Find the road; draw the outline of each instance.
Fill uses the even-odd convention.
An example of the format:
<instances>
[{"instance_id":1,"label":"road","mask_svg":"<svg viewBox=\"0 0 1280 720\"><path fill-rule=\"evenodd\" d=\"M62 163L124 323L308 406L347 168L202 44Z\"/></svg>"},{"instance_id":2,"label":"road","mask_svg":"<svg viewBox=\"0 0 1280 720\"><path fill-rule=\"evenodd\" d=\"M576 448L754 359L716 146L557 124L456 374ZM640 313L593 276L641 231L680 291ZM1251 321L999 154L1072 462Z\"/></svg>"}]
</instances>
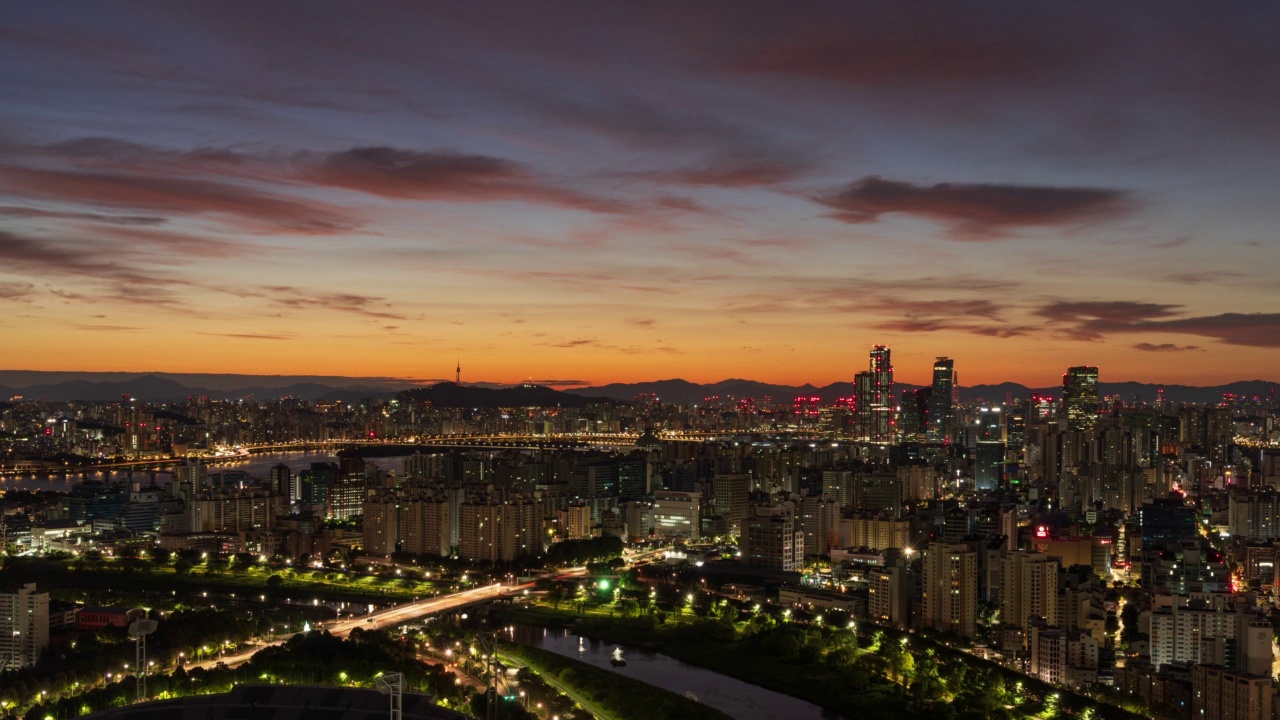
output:
<instances>
[{"instance_id":1,"label":"road","mask_svg":"<svg viewBox=\"0 0 1280 720\"><path fill-rule=\"evenodd\" d=\"M514 585L493 584L459 592L399 605L367 615L316 626L316 630L327 630L335 636L344 637L357 627L368 629L379 629L400 624L431 614L448 611L480 601L523 592L534 587L534 582ZM247 662L255 653L266 648L282 645L289 637L283 637L275 641L260 643L228 655L185 664L187 671L197 668L211 669L219 664L234 667ZM586 567L576 567L549 573L546 577L565 579L585 574Z\"/></svg>"},{"instance_id":2,"label":"road","mask_svg":"<svg viewBox=\"0 0 1280 720\"><path fill-rule=\"evenodd\" d=\"M403 623L430 614L452 610L479 601L495 598L532 587L532 583L516 586L495 584L396 606L368 615L339 621L315 628L328 630L333 635L344 637L356 628L378 629ZM232 654L186 664L188 671L197 667L209 669L221 663L233 668L248 661L255 653L268 647L281 645L289 639L285 637L271 642L258 644Z\"/></svg>"}]
</instances>

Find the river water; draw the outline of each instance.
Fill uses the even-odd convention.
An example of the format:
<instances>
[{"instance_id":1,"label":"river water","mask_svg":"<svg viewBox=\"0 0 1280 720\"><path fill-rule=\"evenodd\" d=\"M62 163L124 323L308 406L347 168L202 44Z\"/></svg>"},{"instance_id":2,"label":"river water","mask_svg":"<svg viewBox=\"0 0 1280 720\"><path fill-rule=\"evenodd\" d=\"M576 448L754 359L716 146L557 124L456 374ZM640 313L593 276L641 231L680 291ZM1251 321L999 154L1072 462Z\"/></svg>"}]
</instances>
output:
<instances>
[{"instance_id":1,"label":"river water","mask_svg":"<svg viewBox=\"0 0 1280 720\"><path fill-rule=\"evenodd\" d=\"M162 470L139 469L127 471L69 473L65 476L50 476L42 474L24 474L0 477L0 490L43 490L68 491L73 487L84 482L122 482L131 480L145 486L152 484L153 476L157 485L164 485L172 475L170 471ZM246 472L252 478L264 479L269 477L271 467L282 463L290 467L293 473L306 469L314 462L337 462L336 455L327 452L307 451L255 454L237 459L209 464L210 473L231 470ZM403 457L375 457L366 458L366 462L384 469L401 473Z\"/></svg>"},{"instance_id":2,"label":"river water","mask_svg":"<svg viewBox=\"0 0 1280 720\"><path fill-rule=\"evenodd\" d=\"M846 720L842 716L812 703L748 683L657 653L581 637L568 630L553 630L534 626L516 625L513 638L518 642L538 647L689 697L741 720ZM611 661L616 657L625 660L627 666L615 669Z\"/></svg>"}]
</instances>

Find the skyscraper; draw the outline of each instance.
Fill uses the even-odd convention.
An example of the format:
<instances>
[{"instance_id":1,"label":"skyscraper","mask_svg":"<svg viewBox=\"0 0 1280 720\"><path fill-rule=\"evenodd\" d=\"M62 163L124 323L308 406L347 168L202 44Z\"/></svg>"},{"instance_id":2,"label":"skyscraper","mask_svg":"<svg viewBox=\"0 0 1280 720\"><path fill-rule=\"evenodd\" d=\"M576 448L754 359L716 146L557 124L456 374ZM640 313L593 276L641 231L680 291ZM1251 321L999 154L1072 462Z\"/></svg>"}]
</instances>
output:
<instances>
[{"instance_id":1,"label":"skyscraper","mask_svg":"<svg viewBox=\"0 0 1280 720\"><path fill-rule=\"evenodd\" d=\"M870 370L872 377L872 407L873 424L871 441L885 443L896 441L896 424L895 411L896 405L893 389L893 370L889 347L878 345L873 347L870 353Z\"/></svg>"},{"instance_id":2,"label":"skyscraper","mask_svg":"<svg viewBox=\"0 0 1280 720\"><path fill-rule=\"evenodd\" d=\"M949 437L954 381L954 361L945 357L938 357L934 362L933 377L927 415L926 437L928 442L935 443L945 442Z\"/></svg>"},{"instance_id":3,"label":"skyscraper","mask_svg":"<svg viewBox=\"0 0 1280 720\"><path fill-rule=\"evenodd\" d=\"M1099 404L1098 381L1098 368L1093 366L1078 366L1069 368L1063 379L1063 409L1067 418L1069 431L1091 432L1096 425Z\"/></svg>"},{"instance_id":4,"label":"skyscraper","mask_svg":"<svg viewBox=\"0 0 1280 720\"><path fill-rule=\"evenodd\" d=\"M979 436L976 455L975 482L976 488L980 490L995 490L1002 484L1006 449L1004 441L1004 428L1001 407L981 407L979 415Z\"/></svg>"},{"instance_id":5,"label":"skyscraper","mask_svg":"<svg viewBox=\"0 0 1280 720\"><path fill-rule=\"evenodd\" d=\"M856 439L863 441L871 440L874 430L874 414L873 410L874 392L874 380L871 372L865 371L855 374L854 381L855 402L854 406L855 434Z\"/></svg>"},{"instance_id":6,"label":"skyscraper","mask_svg":"<svg viewBox=\"0 0 1280 720\"><path fill-rule=\"evenodd\" d=\"M889 347L878 345L871 349L869 370L857 374L854 379L855 393L855 433L859 440L882 443L889 443L895 441L896 425L895 411L896 405L893 393L893 371Z\"/></svg>"}]
</instances>

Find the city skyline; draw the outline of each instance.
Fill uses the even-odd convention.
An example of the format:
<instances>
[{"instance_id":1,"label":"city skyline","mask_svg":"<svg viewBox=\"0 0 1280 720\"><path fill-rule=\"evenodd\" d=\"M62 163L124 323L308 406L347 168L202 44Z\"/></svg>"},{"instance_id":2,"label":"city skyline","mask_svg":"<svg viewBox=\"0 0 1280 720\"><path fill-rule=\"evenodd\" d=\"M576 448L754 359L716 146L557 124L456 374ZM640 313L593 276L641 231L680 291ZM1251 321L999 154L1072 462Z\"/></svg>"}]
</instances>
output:
<instances>
[{"instance_id":1,"label":"city skyline","mask_svg":"<svg viewBox=\"0 0 1280 720\"><path fill-rule=\"evenodd\" d=\"M874 344L892 347L898 380L929 385L935 356L953 358L961 384L1056 385L1068 367L1099 366L1101 380L1206 385L1275 378L1280 346L1276 190L1275 76L1275 6L1241 3L1228 13L1191 6L1162 7L1158 19L1142 8L918 4L908 8L813 3L797 9L754 3L620 7L486 4L314 8L290 4L189 6L55 2L0 10L0 319L5 369L448 378L461 357L464 380L594 385L675 378L707 383L734 377L781 384L851 382Z\"/></svg>"}]
</instances>

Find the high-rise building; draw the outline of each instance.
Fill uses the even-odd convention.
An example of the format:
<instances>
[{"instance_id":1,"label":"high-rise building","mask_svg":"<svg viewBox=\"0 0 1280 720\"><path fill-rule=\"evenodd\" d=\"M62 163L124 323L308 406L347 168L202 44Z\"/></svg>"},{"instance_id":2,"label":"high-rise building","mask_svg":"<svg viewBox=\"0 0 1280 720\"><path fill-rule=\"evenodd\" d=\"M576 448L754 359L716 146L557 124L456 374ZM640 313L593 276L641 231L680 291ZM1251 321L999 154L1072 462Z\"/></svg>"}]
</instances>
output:
<instances>
[{"instance_id":1,"label":"high-rise building","mask_svg":"<svg viewBox=\"0 0 1280 720\"><path fill-rule=\"evenodd\" d=\"M590 506L584 503L572 503L564 509L557 512L557 516L560 526L560 532L565 540L575 540L591 538L593 525Z\"/></svg>"},{"instance_id":2,"label":"high-rise building","mask_svg":"<svg viewBox=\"0 0 1280 720\"><path fill-rule=\"evenodd\" d=\"M1191 716L1197 720L1272 720L1275 690L1269 673L1262 675L1251 675L1209 665L1196 665L1191 667L1192 689L1192 701Z\"/></svg>"},{"instance_id":3,"label":"high-rise building","mask_svg":"<svg viewBox=\"0 0 1280 720\"><path fill-rule=\"evenodd\" d=\"M1001 621L1010 626L1027 629L1032 618L1042 618L1051 626L1062 625L1058 609L1058 573L1061 562L1042 553L1036 553L1024 550L1006 553L1001 562L999 606Z\"/></svg>"},{"instance_id":4,"label":"high-rise building","mask_svg":"<svg viewBox=\"0 0 1280 720\"><path fill-rule=\"evenodd\" d=\"M611 459L597 459L580 462L574 465L570 479L569 489L571 494L580 498L591 497L599 495L617 495L619 490L619 464Z\"/></svg>"},{"instance_id":5,"label":"high-rise building","mask_svg":"<svg viewBox=\"0 0 1280 720\"><path fill-rule=\"evenodd\" d=\"M431 555L448 556L452 553L453 537L453 512L449 501L442 499L413 499L402 504L400 514L400 529L403 551L419 555Z\"/></svg>"},{"instance_id":6,"label":"high-rise building","mask_svg":"<svg viewBox=\"0 0 1280 720\"><path fill-rule=\"evenodd\" d=\"M510 530L508 519L504 510L506 505L495 502L465 502L460 507L460 537L458 550L459 558L470 561L505 562L512 560L506 555L512 543L508 537Z\"/></svg>"},{"instance_id":7,"label":"high-rise building","mask_svg":"<svg viewBox=\"0 0 1280 720\"><path fill-rule=\"evenodd\" d=\"M328 488L327 517L331 519L349 519L362 512L364 501L367 495L366 466L365 461L358 457L345 458L341 459L338 476Z\"/></svg>"},{"instance_id":8,"label":"high-rise building","mask_svg":"<svg viewBox=\"0 0 1280 720\"><path fill-rule=\"evenodd\" d=\"M1228 523L1229 531L1232 536L1258 540L1273 540L1280 539L1280 494L1268 488L1263 490L1253 492L1236 490L1229 495Z\"/></svg>"},{"instance_id":9,"label":"high-rise building","mask_svg":"<svg viewBox=\"0 0 1280 720\"><path fill-rule=\"evenodd\" d=\"M289 466L282 463L273 466L270 470L270 483L273 493L282 497L286 503L291 503L297 501L297 496L293 491L293 479L292 472Z\"/></svg>"},{"instance_id":10,"label":"high-rise building","mask_svg":"<svg viewBox=\"0 0 1280 720\"><path fill-rule=\"evenodd\" d=\"M892 627L903 628L909 624L911 600L911 580L905 563L896 560L888 565L871 567L867 572L868 586L868 617L875 623Z\"/></svg>"},{"instance_id":11,"label":"high-rise building","mask_svg":"<svg viewBox=\"0 0 1280 720\"><path fill-rule=\"evenodd\" d=\"M701 517L700 512L701 492L682 492L661 490L654 492L654 500L652 510L652 519L653 535L660 539L686 538L692 540L700 539L701 532Z\"/></svg>"},{"instance_id":12,"label":"high-rise building","mask_svg":"<svg viewBox=\"0 0 1280 720\"><path fill-rule=\"evenodd\" d=\"M874 414L873 410L874 388L874 380L871 373L867 371L857 372L854 378L854 435L857 440L864 441L870 440L874 431Z\"/></svg>"},{"instance_id":13,"label":"high-rise building","mask_svg":"<svg viewBox=\"0 0 1280 720\"><path fill-rule=\"evenodd\" d=\"M722 516L729 524L731 533L737 533L749 515L750 475L746 473L717 474L711 479L709 496L716 514Z\"/></svg>"},{"instance_id":14,"label":"high-rise building","mask_svg":"<svg viewBox=\"0 0 1280 720\"><path fill-rule=\"evenodd\" d=\"M1098 368L1093 366L1077 366L1069 368L1063 378L1063 410L1067 418L1069 430L1079 432L1090 432L1096 427L1099 407Z\"/></svg>"},{"instance_id":15,"label":"high-rise building","mask_svg":"<svg viewBox=\"0 0 1280 720\"><path fill-rule=\"evenodd\" d=\"M780 506L760 506L753 508L751 516L744 522L740 541L742 561L744 565L790 572L798 570L804 565L804 533L797 528L789 508Z\"/></svg>"},{"instance_id":16,"label":"high-rise building","mask_svg":"<svg viewBox=\"0 0 1280 720\"><path fill-rule=\"evenodd\" d=\"M979 435L976 452L975 482L977 490L994 490L1001 486L1003 480L1005 456L1004 431L1002 407L981 407L979 414Z\"/></svg>"},{"instance_id":17,"label":"high-rise building","mask_svg":"<svg viewBox=\"0 0 1280 720\"><path fill-rule=\"evenodd\" d=\"M49 596L47 592L38 592L36 584L28 583L15 590L0 592L0 671L33 667L49 644Z\"/></svg>"},{"instance_id":18,"label":"high-rise building","mask_svg":"<svg viewBox=\"0 0 1280 720\"><path fill-rule=\"evenodd\" d=\"M890 443L896 441L896 403L893 393L893 373L890 348L877 344L870 352L869 370L857 374L854 379L855 399L855 435L859 440L880 443Z\"/></svg>"},{"instance_id":19,"label":"high-rise building","mask_svg":"<svg viewBox=\"0 0 1280 720\"><path fill-rule=\"evenodd\" d=\"M878 345L873 347L870 353L870 370L872 377L872 410L873 421L871 442L889 443L896 440L896 403L893 390L894 383L890 349L885 346Z\"/></svg>"},{"instance_id":20,"label":"high-rise building","mask_svg":"<svg viewBox=\"0 0 1280 720\"><path fill-rule=\"evenodd\" d=\"M620 503L643 499L649 493L649 463L641 453L617 461L618 490Z\"/></svg>"},{"instance_id":21,"label":"high-rise building","mask_svg":"<svg viewBox=\"0 0 1280 720\"><path fill-rule=\"evenodd\" d=\"M199 492L204 489L207 482L208 472L207 466L199 460L189 458L182 464L174 469L174 480L179 485L189 485L192 492Z\"/></svg>"},{"instance_id":22,"label":"high-rise building","mask_svg":"<svg viewBox=\"0 0 1280 720\"><path fill-rule=\"evenodd\" d=\"M832 549L839 548L839 540L840 506L836 498L830 495L803 496L798 504L800 530L804 533L804 552L809 555L828 555Z\"/></svg>"},{"instance_id":23,"label":"high-rise building","mask_svg":"<svg viewBox=\"0 0 1280 720\"><path fill-rule=\"evenodd\" d=\"M904 548L908 546L910 537L910 521L906 519L895 519L887 517L860 515L841 522L848 523L849 546L856 548L866 547L870 550L877 551L892 548Z\"/></svg>"},{"instance_id":24,"label":"high-rise building","mask_svg":"<svg viewBox=\"0 0 1280 720\"><path fill-rule=\"evenodd\" d=\"M363 505L363 542L364 552L369 555L388 556L395 552L398 538L398 504L395 497L390 494L379 497L366 499Z\"/></svg>"},{"instance_id":25,"label":"high-rise building","mask_svg":"<svg viewBox=\"0 0 1280 720\"><path fill-rule=\"evenodd\" d=\"M939 356L934 362L932 382L926 421L926 437L928 442L935 443L945 442L949 436L955 373L953 359Z\"/></svg>"},{"instance_id":26,"label":"high-rise building","mask_svg":"<svg viewBox=\"0 0 1280 720\"><path fill-rule=\"evenodd\" d=\"M900 397L898 422L899 438L902 442L916 442L921 434L922 428L922 418L921 409L917 399L920 390L903 390Z\"/></svg>"},{"instance_id":27,"label":"high-rise building","mask_svg":"<svg viewBox=\"0 0 1280 720\"><path fill-rule=\"evenodd\" d=\"M273 527L281 506L281 497L257 490L240 490L238 491L209 492L200 493L185 504L183 515L183 524L186 532L245 532L255 529Z\"/></svg>"},{"instance_id":28,"label":"high-rise building","mask_svg":"<svg viewBox=\"0 0 1280 720\"><path fill-rule=\"evenodd\" d=\"M965 543L931 542L924 552L920 625L943 632L952 632L962 637L972 638L976 631L978 596L978 553Z\"/></svg>"},{"instance_id":29,"label":"high-rise building","mask_svg":"<svg viewBox=\"0 0 1280 720\"><path fill-rule=\"evenodd\" d=\"M1186 540L1195 540L1198 536L1194 508L1187 505L1181 498L1159 498L1149 503L1143 504L1139 512L1139 518L1142 535L1142 548L1146 550L1176 547Z\"/></svg>"}]
</instances>

